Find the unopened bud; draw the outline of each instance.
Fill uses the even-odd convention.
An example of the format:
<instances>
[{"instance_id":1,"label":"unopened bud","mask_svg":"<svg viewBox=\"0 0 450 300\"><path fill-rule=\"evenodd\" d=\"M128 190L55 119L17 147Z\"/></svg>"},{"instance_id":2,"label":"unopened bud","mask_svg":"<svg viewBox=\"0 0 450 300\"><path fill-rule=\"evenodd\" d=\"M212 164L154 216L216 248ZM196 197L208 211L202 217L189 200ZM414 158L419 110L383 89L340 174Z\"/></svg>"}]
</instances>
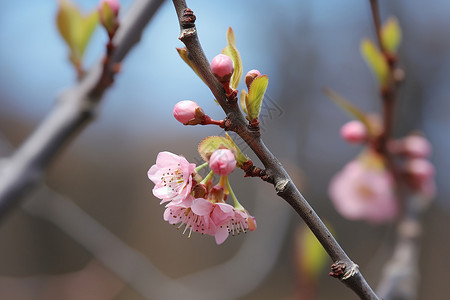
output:
<instances>
[{"instance_id":1,"label":"unopened bud","mask_svg":"<svg viewBox=\"0 0 450 300\"><path fill-rule=\"evenodd\" d=\"M202 123L205 119L205 114L201 107L195 102L190 100L184 100L179 102L174 106L173 113L175 119L185 125L196 125Z\"/></svg>"},{"instance_id":2,"label":"unopened bud","mask_svg":"<svg viewBox=\"0 0 450 300\"><path fill-rule=\"evenodd\" d=\"M343 125L340 131L341 137L346 141L350 143L354 143L356 144L361 143L367 141L368 137L368 135L366 127L362 122L357 120L353 120Z\"/></svg>"},{"instance_id":3,"label":"unopened bud","mask_svg":"<svg viewBox=\"0 0 450 300\"><path fill-rule=\"evenodd\" d=\"M250 86L254 79L262 75L261 74L258 70L255 69L248 72L245 77L245 82L248 89L250 89Z\"/></svg>"},{"instance_id":4,"label":"unopened bud","mask_svg":"<svg viewBox=\"0 0 450 300\"><path fill-rule=\"evenodd\" d=\"M410 135L406 137L405 137L402 142L402 151L406 155L412 157L425 158L430 156L432 149L431 145L428 140L424 137L419 135Z\"/></svg>"},{"instance_id":5,"label":"unopened bud","mask_svg":"<svg viewBox=\"0 0 450 300\"><path fill-rule=\"evenodd\" d=\"M405 167L407 174L408 174L415 177L420 180L427 180L433 177L435 173L435 169L434 167L429 160L421 158L415 158L411 159L408 159L406 163L406 167Z\"/></svg>"},{"instance_id":6,"label":"unopened bud","mask_svg":"<svg viewBox=\"0 0 450 300\"><path fill-rule=\"evenodd\" d=\"M101 0L98 9L99 16L100 22L106 29L111 38L113 36L119 25L118 19L118 15L120 8L120 4L118 0Z\"/></svg>"},{"instance_id":7,"label":"unopened bud","mask_svg":"<svg viewBox=\"0 0 450 300\"><path fill-rule=\"evenodd\" d=\"M236 165L236 160L234 155L232 151L228 149L217 149L217 150L213 152L211 156L209 161L209 165L211 169L215 174L223 176L227 176L228 175L235 169Z\"/></svg>"},{"instance_id":8,"label":"unopened bud","mask_svg":"<svg viewBox=\"0 0 450 300\"><path fill-rule=\"evenodd\" d=\"M218 80L219 82L224 83L225 83L229 82L234 71L233 63L231 59L231 58L226 55L222 54L218 54L220 55L215 56L211 62L211 63L210 67L213 74Z\"/></svg>"}]
</instances>

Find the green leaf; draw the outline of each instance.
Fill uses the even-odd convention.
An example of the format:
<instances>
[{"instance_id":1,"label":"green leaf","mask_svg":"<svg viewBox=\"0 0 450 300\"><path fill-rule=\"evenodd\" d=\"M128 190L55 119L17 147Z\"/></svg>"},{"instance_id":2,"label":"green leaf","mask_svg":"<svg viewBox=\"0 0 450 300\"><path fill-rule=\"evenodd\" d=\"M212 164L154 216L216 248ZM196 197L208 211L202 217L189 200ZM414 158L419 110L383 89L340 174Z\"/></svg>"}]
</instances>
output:
<instances>
[{"instance_id":1,"label":"green leaf","mask_svg":"<svg viewBox=\"0 0 450 300\"><path fill-rule=\"evenodd\" d=\"M374 136L374 129L369 120L366 113L365 113L356 107L347 100L333 91L329 89L324 89L324 93L332 100L341 108L355 118L362 122L366 127L370 136Z\"/></svg>"},{"instance_id":2,"label":"green leaf","mask_svg":"<svg viewBox=\"0 0 450 300\"><path fill-rule=\"evenodd\" d=\"M259 117L262 101L266 90L268 85L268 79L267 75L263 75L258 77L254 79L250 86L248 95L246 99L247 118L250 122L251 121Z\"/></svg>"},{"instance_id":3,"label":"green leaf","mask_svg":"<svg viewBox=\"0 0 450 300\"><path fill-rule=\"evenodd\" d=\"M379 49L375 46L371 40L367 39L363 39L361 43L361 52L367 63L374 73L378 80L380 87L386 87L388 80L388 73L389 71L388 64L384 56Z\"/></svg>"},{"instance_id":4,"label":"green leaf","mask_svg":"<svg viewBox=\"0 0 450 300\"><path fill-rule=\"evenodd\" d=\"M59 0L59 9L57 15L57 26L60 33L67 45L71 48L73 47L72 36L72 26L71 24L73 19L72 15L77 14L76 8L70 3L65 0Z\"/></svg>"},{"instance_id":5,"label":"green leaf","mask_svg":"<svg viewBox=\"0 0 450 300\"><path fill-rule=\"evenodd\" d=\"M207 84L206 82L200 74L200 73L191 59L189 58L188 53L186 47L181 47L183 48L176 48L177 51L179 55L182 59L197 75L205 84Z\"/></svg>"},{"instance_id":6,"label":"green leaf","mask_svg":"<svg viewBox=\"0 0 450 300\"><path fill-rule=\"evenodd\" d=\"M113 31L117 25L116 17L113 11L107 2L104 2L103 4L100 12L102 20L102 23L108 33L113 32Z\"/></svg>"},{"instance_id":7,"label":"green leaf","mask_svg":"<svg viewBox=\"0 0 450 300\"><path fill-rule=\"evenodd\" d=\"M75 34L74 32L75 37L76 47L82 57L93 33L95 29L99 22L98 12L95 10L89 14L81 16L80 21L79 27L75 27Z\"/></svg>"},{"instance_id":8,"label":"green leaf","mask_svg":"<svg viewBox=\"0 0 450 300\"><path fill-rule=\"evenodd\" d=\"M224 54L228 56L232 59L234 68L234 71L230 81L230 85L232 89L236 89L239 83L243 73L243 68L241 58L235 44L235 36L233 31L231 27L230 26L227 32L227 39L228 45L222 50L222 54Z\"/></svg>"},{"instance_id":9,"label":"green leaf","mask_svg":"<svg viewBox=\"0 0 450 300\"><path fill-rule=\"evenodd\" d=\"M207 137L201 141L198 147L198 151L200 155L205 161L209 161L210 157L215 150L225 148L231 150L235 156L237 163L237 167L241 167L248 159L240 150L228 134L226 132L226 137L217 136L213 136Z\"/></svg>"},{"instance_id":10,"label":"green leaf","mask_svg":"<svg viewBox=\"0 0 450 300\"><path fill-rule=\"evenodd\" d=\"M305 275L311 280L317 280L326 263L328 260L328 256L326 252L323 247L308 227L304 226L303 228L299 229L296 238L296 250L300 271L300 273Z\"/></svg>"},{"instance_id":11,"label":"green leaf","mask_svg":"<svg viewBox=\"0 0 450 300\"><path fill-rule=\"evenodd\" d=\"M70 59L75 65L80 64L87 45L98 23L98 14L96 10L86 16L82 15L78 7L67 0L60 0L59 3L60 4L57 16L57 25L60 33L70 50Z\"/></svg>"},{"instance_id":12,"label":"green leaf","mask_svg":"<svg viewBox=\"0 0 450 300\"><path fill-rule=\"evenodd\" d=\"M381 36L383 44L386 50L387 51L392 54L396 54L396 53L401 42L402 36L401 29L398 22L397 18L393 17L390 17L385 23L382 28L381 32Z\"/></svg>"},{"instance_id":13,"label":"green leaf","mask_svg":"<svg viewBox=\"0 0 450 300\"><path fill-rule=\"evenodd\" d=\"M248 114L247 110L246 105L248 94L245 89L243 89L241 90L241 94L240 101L241 107L245 114Z\"/></svg>"}]
</instances>

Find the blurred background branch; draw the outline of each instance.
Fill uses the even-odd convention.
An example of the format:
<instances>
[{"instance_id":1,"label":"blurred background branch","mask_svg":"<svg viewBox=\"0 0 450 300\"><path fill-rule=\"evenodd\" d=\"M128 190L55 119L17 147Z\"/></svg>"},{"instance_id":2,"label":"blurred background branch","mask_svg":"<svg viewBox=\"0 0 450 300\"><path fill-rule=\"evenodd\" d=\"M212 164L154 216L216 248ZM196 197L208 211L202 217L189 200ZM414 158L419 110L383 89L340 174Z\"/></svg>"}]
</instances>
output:
<instances>
[{"instance_id":1,"label":"blurred background branch","mask_svg":"<svg viewBox=\"0 0 450 300\"><path fill-rule=\"evenodd\" d=\"M113 41L115 49L108 60L109 66L103 66L103 59L82 79L78 85L67 91L58 99L58 103L34 132L2 166L0 173L1 177L0 186L0 218L3 218L7 211L11 209L18 199L22 197L40 181L49 163L55 158L56 154L74 138L95 116L97 105L105 89L109 87L112 81L105 85L103 81L104 77L114 77L114 65L119 64L129 51L139 40L143 30L163 1L159 0L136 0L134 4L125 18Z\"/></svg>"}]
</instances>

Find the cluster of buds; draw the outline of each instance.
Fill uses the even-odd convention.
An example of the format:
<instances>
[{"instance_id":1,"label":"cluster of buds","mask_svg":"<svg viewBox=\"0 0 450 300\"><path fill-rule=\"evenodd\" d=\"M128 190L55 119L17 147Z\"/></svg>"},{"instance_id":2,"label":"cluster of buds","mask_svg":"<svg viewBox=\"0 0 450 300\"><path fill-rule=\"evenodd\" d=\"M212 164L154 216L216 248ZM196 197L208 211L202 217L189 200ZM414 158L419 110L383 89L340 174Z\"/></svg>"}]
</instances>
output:
<instances>
[{"instance_id":1,"label":"cluster of buds","mask_svg":"<svg viewBox=\"0 0 450 300\"><path fill-rule=\"evenodd\" d=\"M431 199L435 196L436 190L434 177L435 173L435 169L433 165L429 160L432 150L431 144L429 142L425 137L415 134L411 134L401 139L389 141L388 150L400 160L400 164L399 168L402 175L411 190L421 195L427 199Z\"/></svg>"},{"instance_id":2,"label":"cluster of buds","mask_svg":"<svg viewBox=\"0 0 450 300\"><path fill-rule=\"evenodd\" d=\"M236 167L243 168L248 167L251 162L239 149L228 135L225 137L213 136L203 139L198 148L200 156L207 162L197 167L189 162L183 157L167 152L160 152L155 163L148 172L148 178L156 184L152 192L163 203L167 202L163 219L171 224L180 224L179 228L184 227L184 232L197 232L214 236L217 244L223 243L229 235L256 230L255 218L251 216L239 202L232 190L228 176ZM233 31L230 27L227 33L228 46L221 53L213 58L210 65L211 72L223 87L228 101L237 101L237 87L242 76L242 63L234 42L235 40ZM251 125L257 125L262 101L268 82L267 76L256 70L251 70L247 75L245 79L249 92L242 90L241 105ZM211 124L225 128L225 120L213 120L196 102L189 100L184 100L179 102L174 106L173 115L177 121L185 125L204 125ZM189 56L186 48L178 48L178 52L182 59L201 77L199 72ZM208 166L212 170L203 179L198 173L199 169ZM233 205L227 203L227 197L232 199ZM215 176L219 177L218 183L213 182Z\"/></svg>"},{"instance_id":3,"label":"cluster of buds","mask_svg":"<svg viewBox=\"0 0 450 300\"><path fill-rule=\"evenodd\" d=\"M163 152L159 153L155 164L148 170L148 178L156 184L152 192L163 203L167 202L163 219L171 224L179 224L178 229L184 226L183 233L188 232L188 237L193 232L214 236L217 244L223 243L229 235L233 235L255 230L256 226L255 218L251 216L237 200L228 181L228 175L236 168L236 160L232 151L228 149L217 149L212 154L208 162L201 166L197 167L182 157L169 152ZM204 179L197 172L207 165L210 167L211 171ZM225 202L230 194L235 204L231 205ZM213 183L214 175L219 175L220 179L217 185Z\"/></svg>"},{"instance_id":4,"label":"cluster of buds","mask_svg":"<svg viewBox=\"0 0 450 300\"><path fill-rule=\"evenodd\" d=\"M431 146L427 139L419 135L409 135L401 139L393 139L388 141L386 149L392 163L388 169L386 159L377 150L377 144L383 131L379 118L372 116L366 116L366 123L357 120L349 122L343 125L340 132L343 139L349 143L366 145L365 149L360 156L346 165L341 172L335 175L331 182L329 190L330 197L338 211L348 219L363 219L374 223L392 220L398 213L398 200L396 196L396 186L392 172L396 173L397 179L406 184L413 193L419 195L426 200L432 199L436 192L434 177L435 170L429 159L431 152Z\"/></svg>"}]
</instances>

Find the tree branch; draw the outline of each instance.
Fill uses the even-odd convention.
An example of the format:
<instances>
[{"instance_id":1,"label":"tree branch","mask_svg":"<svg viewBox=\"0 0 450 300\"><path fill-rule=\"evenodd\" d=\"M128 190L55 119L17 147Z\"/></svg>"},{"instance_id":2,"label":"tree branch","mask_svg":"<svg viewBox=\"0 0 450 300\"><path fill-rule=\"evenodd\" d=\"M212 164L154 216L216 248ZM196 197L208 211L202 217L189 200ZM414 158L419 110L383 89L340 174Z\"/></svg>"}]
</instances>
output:
<instances>
[{"instance_id":1,"label":"tree branch","mask_svg":"<svg viewBox=\"0 0 450 300\"><path fill-rule=\"evenodd\" d=\"M403 71L396 67L397 61L398 60L397 56L387 51L385 45L383 44L381 32L382 32L382 24L379 9L378 0L370 0L371 10L377 39L380 49L386 60L388 67L388 81L385 87L380 89L380 93L383 103L383 131L379 138L377 149L386 158L388 165L392 164L387 148L387 143L392 134L394 111L394 105L398 87L404 76ZM392 166L390 166L391 170Z\"/></svg>"},{"instance_id":2,"label":"tree branch","mask_svg":"<svg viewBox=\"0 0 450 300\"><path fill-rule=\"evenodd\" d=\"M1 170L0 191L0 219L15 205L20 201L16 201L21 198L41 180L47 166L55 158L56 154L93 120L96 112L97 105L106 89L113 83L116 67L123 59L130 50L139 40L143 30L164 0L136 0L129 12L123 20L119 29L113 41L114 49L104 65L101 61L81 80L79 84L62 95L55 107L34 132L7 161Z\"/></svg>"},{"instance_id":3,"label":"tree branch","mask_svg":"<svg viewBox=\"0 0 450 300\"><path fill-rule=\"evenodd\" d=\"M389 300L409 300L417 298L418 283L420 278L419 265L420 243L423 227L420 220L422 214L429 204L427 200L420 195L412 195L408 201L407 210L397 227L396 244L392 258L384 265L382 279L379 284L377 289L378 293L382 299Z\"/></svg>"},{"instance_id":4,"label":"tree branch","mask_svg":"<svg viewBox=\"0 0 450 300\"><path fill-rule=\"evenodd\" d=\"M209 63L199 42L195 25L195 17L190 9L188 9L184 0L173 0L180 24L180 34L179 38L185 45L188 51L189 57L193 62L200 74L227 115L225 130L230 130L235 132L245 141L258 157L266 169L266 173L273 184L278 195L289 203L310 228L334 262L332 270L332 274L354 291L362 299L379 299L358 270L358 266L349 258L334 238L325 225L293 183L283 166L264 144L261 138L259 129L248 125L237 104L237 99L228 99L222 86L211 73Z\"/></svg>"}]
</instances>

